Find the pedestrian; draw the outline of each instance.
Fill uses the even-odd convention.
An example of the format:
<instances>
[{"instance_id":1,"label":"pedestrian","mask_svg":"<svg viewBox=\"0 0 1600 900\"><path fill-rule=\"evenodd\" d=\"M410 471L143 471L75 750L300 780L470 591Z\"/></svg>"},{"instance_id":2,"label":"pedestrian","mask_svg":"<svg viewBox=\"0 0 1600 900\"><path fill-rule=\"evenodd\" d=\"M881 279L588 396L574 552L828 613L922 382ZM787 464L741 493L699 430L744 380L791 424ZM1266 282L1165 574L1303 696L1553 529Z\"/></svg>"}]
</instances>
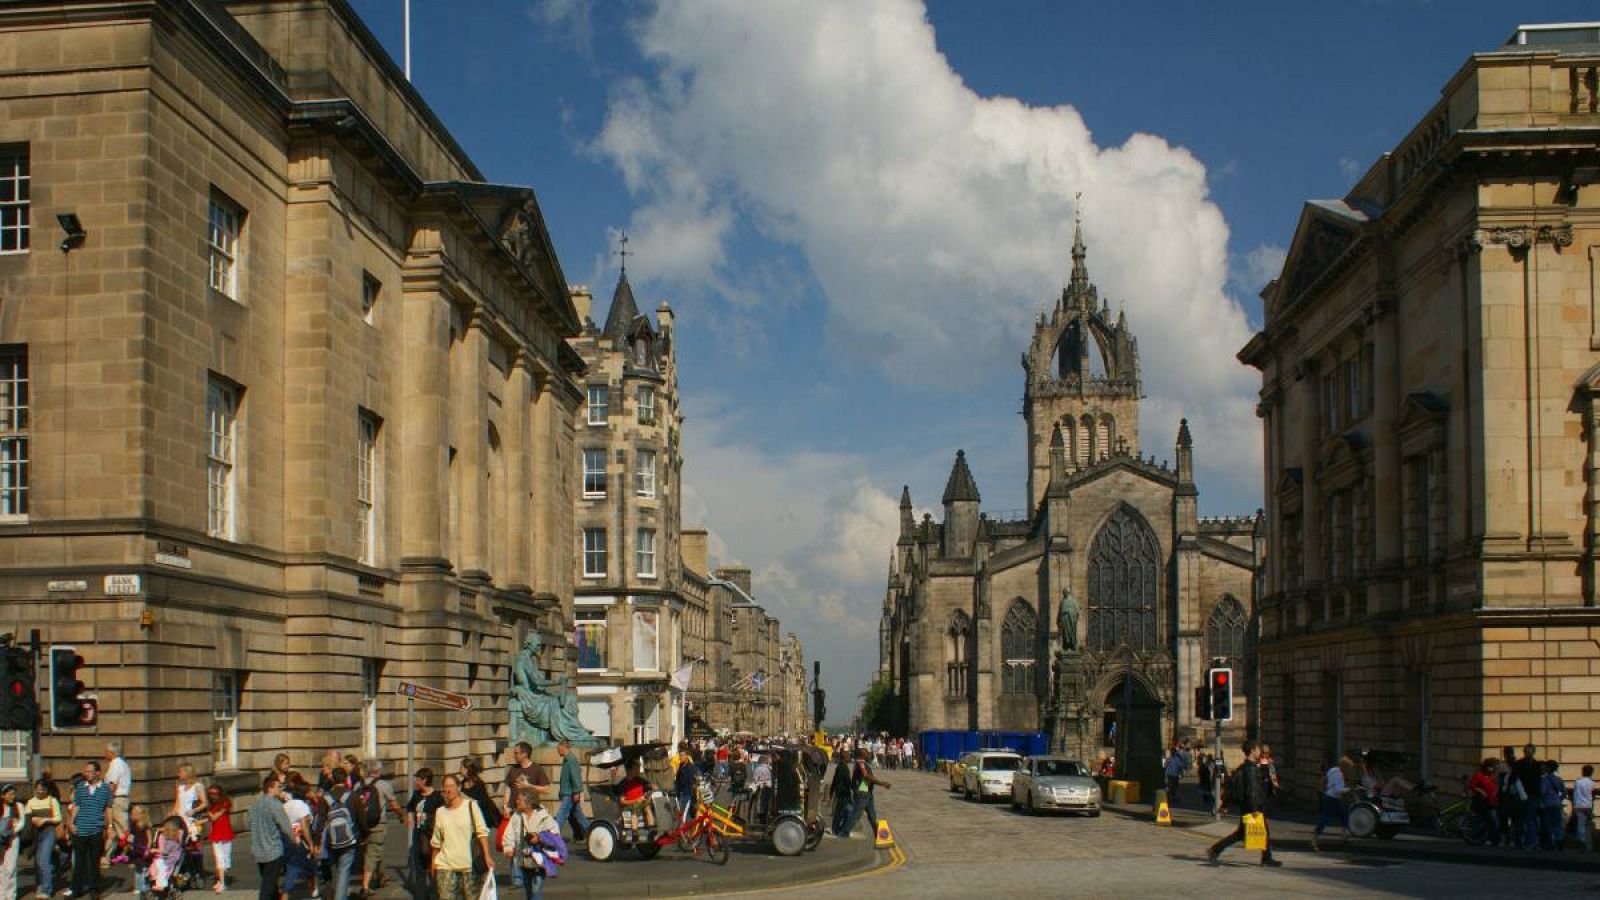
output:
<instances>
[{"instance_id":1,"label":"pedestrian","mask_svg":"<svg viewBox=\"0 0 1600 900\"><path fill-rule=\"evenodd\" d=\"M497 829L502 817L499 808L489 796L487 788L482 778L482 766L476 759L469 757L463 759L457 781L458 788L462 795L475 802L478 806L482 817L490 829Z\"/></svg>"},{"instance_id":2,"label":"pedestrian","mask_svg":"<svg viewBox=\"0 0 1600 900\"><path fill-rule=\"evenodd\" d=\"M683 757L678 764L674 778L674 795L677 801L684 822L693 817L697 799L695 781L701 775L697 756L693 750L685 749Z\"/></svg>"},{"instance_id":3,"label":"pedestrian","mask_svg":"<svg viewBox=\"0 0 1600 900\"><path fill-rule=\"evenodd\" d=\"M843 755L843 749L838 749L835 756L836 760L829 792L833 812L830 833L837 837L843 837L853 802L853 787L851 781L852 765Z\"/></svg>"},{"instance_id":4,"label":"pedestrian","mask_svg":"<svg viewBox=\"0 0 1600 900\"><path fill-rule=\"evenodd\" d=\"M865 810L870 834L876 835L879 821L875 806L875 787L881 786L887 789L892 787L889 783L876 777L869 763L870 753L866 748L861 748L856 751L856 761L852 778L854 802L845 831L840 837L848 838L854 830L856 824Z\"/></svg>"},{"instance_id":5,"label":"pedestrian","mask_svg":"<svg viewBox=\"0 0 1600 900\"><path fill-rule=\"evenodd\" d=\"M1559 763L1553 760L1542 762L1543 772L1540 779L1537 799L1540 849L1557 851L1562 849L1564 838L1562 830L1563 819L1562 812L1567 793L1563 779L1559 776Z\"/></svg>"},{"instance_id":6,"label":"pedestrian","mask_svg":"<svg viewBox=\"0 0 1600 900\"><path fill-rule=\"evenodd\" d=\"M539 803L533 789L524 789L518 792L513 802L513 810L501 840L501 851L510 861L515 880L523 886L527 900L543 900L543 889L546 878L555 876L567 857L567 846L561 837L559 824Z\"/></svg>"},{"instance_id":7,"label":"pedestrian","mask_svg":"<svg viewBox=\"0 0 1600 900\"><path fill-rule=\"evenodd\" d=\"M171 876L176 872L183 855L184 831L186 827L182 818L174 815L166 818L155 831L155 840L149 872L150 880L155 893L165 893L168 889Z\"/></svg>"},{"instance_id":8,"label":"pedestrian","mask_svg":"<svg viewBox=\"0 0 1600 900\"><path fill-rule=\"evenodd\" d=\"M279 896L279 884L283 874L285 849L292 838L292 830L281 799L281 787L277 774L268 774L263 781L261 795L251 809L248 817L250 828L250 849L257 864L260 877L258 900L276 900Z\"/></svg>"},{"instance_id":9,"label":"pedestrian","mask_svg":"<svg viewBox=\"0 0 1600 900\"><path fill-rule=\"evenodd\" d=\"M232 847L235 834L231 821L232 807L231 800L220 786L214 784L207 787L204 820L207 824L205 836L210 846L216 873L213 891L219 894L225 890L232 859Z\"/></svg>"},{"instance_id":10,"label":"pedestrian","mask_svg":"<svg viewBox=\"0 0 1600 900\"><path fill-rule=\"evenodd\" d=\"M1522 803L1522 823L1519 832L1519 847L1526 849L1538 848L1540 841L1539 829L1540 823L1539 804L1540 782L1544 774L1543 769L1536 757L1536 746L1530 743L1523 747L1523 756L1512 765L1512 776L1516 782L1514 791Z\"/></svg>"},{"instance_id":11,"label":"pedestrian","mask_svg":"<svg viewBox=\"0 0 1600 900\"><path fill-rule=\"evenodd\" d=\"M17 869L23 842L22 835L26 820L25 808L18 798L18 791L15 784L7 783L0 787L0 900L14 900L17 896Z\"/></svg>"},{"instance_id":12,"label":"pedestrian","mask_svg":"<svg viewBox=\"0 0 1600 900\"><path fill-rule=\"evenodd\" d=\"M1578 840L1578 847L1586 852L1595 848L1590 846L1590 834L1594 829L1595 805L1595 765L1584 765L1581 778L1573 782L1573 834Z\"/></svg>"},{"instance_id":13,"label":"pedestrian","mask_svg":"<svg viewBox=\"0 0 1600 900\"><path fill-rule=\"evenodd\" d=\"M291 762L290 756L286 753L281 752L275 755L271 771L279 776L280 780L280 784L287 784L291 775L295 774Z\"/></svg>"},{"instance_id":14,"label":"pedestrian","mask_svg":"<svg viewBox=\"0 0 1600 900\"><path fill-rule=\"evenodd\" d=\"M407 821L411 831L408 874L411 893L414 900L431 900L435 895L430 873L432 852L431 839L434 813L443 803L442 795L434 788L434 771L428 767L421 767L413 774L413 790L406 806Z\"/></svg>"},{"instance_id":15,"label":"pedestrian","mask_svg":"<svg viewBox=\"0 0 1600 900\"><path fill-rule=\"evenodd\" d=\"M546 767L532 760L532 746L527 742L519 742L513 749L513 763L508 768L501 795L506 809L514 809L514 800L516 793L524 788L534 789L540 798L549 793L550 780Z\"/></svg>"},{"instance_id":16,"label":"pedestrian","mask_svg":"<svg viewBox=\"0 0 1600 900\"><path fill-rule=\"evenodd\" d=\"M1245 839L1247 826L1245 816L1249 814L1261 814L1263 827L1265 831L1266 780L1259 766L1260 750L1252 740L1245 740L1242 745L1244 760L1226 783L1224 789L1224 802L1233 805L1240 813L1240 822L1236 830L1211 846L1207 853L1207 862L1214 866L1218 864L1221 852L1228 847ZM1272 858L1270 832L1268 832L1266 844L1262 852L1261 865L1265 867L1280 867L1282 863Z\"/></svg>"},{"instance_id":17,"label":"pedestrian","mask_svg":"<svg viewBox=\"0 0 1600 900\"><path fill-rule=\"evenodd\" d=\"M444 802L435 812L430 842L433 852L431 867L439 900L477 900L484 882L480 870L487 873L489 857L489 827L478 802L468 799L462 791L460 778L455 775L445 775L442 787Z\"/></svg>"},{"instance_id":18,"label":"pedestrian","mask_svg":"<svg viewBox=\"0 0 1600 900\"><path fill-rule=\"evenodd\" d=\"M67 825L72 837L73 858L72 869L71 896L86 898L95 896L98 888L101 860L105 854L108 819L112 814L114 799L113 787L101 778L101 762L91 760L84 764L81 780L74 790L72 804L68 814Z\"/></svg>"},{"instance_id":19,"label":"pedestrian","mask_svg":"<svg viewBox=\"0 0 1600 900\"><path fill-rule=\"evenodd\" d=\"M1497 811L1498 831L1502 843L1507 846L1521 846L1521 813L1524 797L1519 797L1516 786L1518 782L1513 775L1513 768L1516 759L1514 747L1505 746L1496 770L1498 793L1498 807Z\"/></svg>"},{"instance_id":20,"label":"pedestrian","mask_svg":"<svg viewBox=\"0 0 1600 900\"><path fill-rule=\"evenodd\" d=\"M130 807L129 832L118 840L118 848L111 856L112 863L125 863L130 864L136 896L143 896L150 893L152 865L157 841L157 834L144 805Z\"/></svg>"},{"instance_id":21,"label":"pedestrian","mask_svg":"<svg viewBox=\"0 0 1600 900\"><path fill-rule=\"evenodd\" d=\"M113 741L106 744L103 754L105 765L105 781L112 787L114 798L113 807L108 823L108 841L127 831L133 781L131 769L122 755L120 742Z\"/></svg>"},{"instance_id":22,"label":"pedestrian","mask_svg":"<svg viewBox=\"0 0 1600 900\"><path fill-rule=\"evenodd\" d=\"M321 756L318 786L325 796L332 786L332 773L335 768L341 767L343 757L337 749L330 748ZM286 783L285 777L280 779L280 783Z\"/></svg>"},{"instance_id":23,"label":"pedestrian","mask_svg":"<svg viewBox=\"0 0 1600 900\"><path fill-rule=\"evenodd\" d=\"M359 861L364 830L363 823L368 820L366 804L358 789L359 783L342 767L336 767L331 774L332 789L325 795L328 805L327 821L322 830L321 853L330 863L334 885L334 900L348 900L351 884Z\"/></svg>"},{"instance_id":24,"label":"pedestrian","mask_svg":"<svg viewBox=\"0 0 1600 900\"><path fill-rule=\"evenodd\" d=\"M281 795L285 815L290 824L290 838L284 852L283 895L289 896L302 884L307 885L313 894L317 893L317 863L318 849L313 837L314 825L311 805L308 801L308 785L300 775L292 775Z\"/></svg>"},{"instance_id":25,"label":"pedestrian","mask_svg":"<svg viewBox=\"0 0 1600 900\"><path fill-rule=\"evenodd\" d=\"M403 812L390 780L384 776L384 763L379 757L369 757L364 763L365 781L361 795L364 817L363 830L365 838L362 844L361 871L361 891L364 896L382 887L385 882L383 874L383 863L389 817L400 819Z\"/></svg>"},{"instance_id":26,"label":"pedestrian","mask_svg":"<svg viewBox=\"0 0 1600 900\"><path fill-rule=\"evenodd\" d=\"M1337 822L1344 828L1346 843L1349 838L1348 811L1344 801L1344 795L1347 789L1344 773L1346 768L1353 768L1353 761L1347 755L1335 761L1329 760L1324 772L1319 796L1320 811L1310 841L1313 852L1320 852L1319 839L1327 825Z\"/></svg>"},{"instance_id":27,"label":"pedestrian","mask_svg":"<svg viewBox=\"0 0 1600 900\"><path fill-rule=\"evenodd\" d=\"M198 821L204 810L205 786L196 777L194 767L188 763L178 765L176 780L174 802L170 814L181 818L190 837L198 836Z\"/></svg>"},{"instance_id":28,"label":"pedestrian","mask_svg":"<svg viewBox=\"0 0 1600 900\"><path fill-rule=\"evenodd\" d=\"M558 792L560 804L556 818L558 831L571 820L573 840L580 841L585 839L590 828L590 822L583 811L584 791L581 768L568 740L562 738L557 745L557 751L562 761L559 777Z\"/></svg>"},{"instance_id":29,"label":"pedestrian","mask_svg":"<svg viewBox=\"0 0 1600 900\"><path fill-rule=\"evenodd\" d=\"M1472 813L1480 818L1486 824L1487 842L1491 847L1498 843L1500 834L1498 811L1499 799L1499 790L1496 774L1499 761L1493 757L1487 757L1483 761L1468 781L1468 789Z\"/></svg>"},{"instance_id":30,"label":"pedestrian","mask_svg":"<svg viewBox=\"0 0 1600 900\"><path fill-rule=\"evenodd\" d=\"M65 821L59 800L50 794L50 784L42 778L34 782L32 795L25 807L25 813L34 831L32 850L34 858L37 897L46 900L54 894L54 850L57 838L57 828Z\"/></svg>"},{"instance_id":31,"label":"pedestrian","mask_svg":"<svg viewBox=\"0 0 1600 900\"><path fill-rule=\"evenodd\" d=\"M1185 761L1178 745L1175 742L1169 750L1164 766L1164 772L1167 798L1170 805L1176 806L1178 801L1178 792L1181 779L1185 766Z\"/></svg>"}]
</instances>

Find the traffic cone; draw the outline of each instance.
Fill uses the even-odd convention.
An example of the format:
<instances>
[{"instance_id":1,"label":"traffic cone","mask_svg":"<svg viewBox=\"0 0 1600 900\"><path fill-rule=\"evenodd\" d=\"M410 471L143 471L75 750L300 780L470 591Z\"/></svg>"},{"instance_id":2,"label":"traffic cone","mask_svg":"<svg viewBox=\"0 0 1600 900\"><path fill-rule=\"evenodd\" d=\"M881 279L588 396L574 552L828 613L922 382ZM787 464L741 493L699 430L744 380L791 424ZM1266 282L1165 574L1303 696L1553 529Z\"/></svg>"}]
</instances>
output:
<instances>
[{"instance_id":1,"label":"traffic cone","mask_svg":"<svg viewBox=\"0 0 1600 900\"><path fill-rule=\"evenodd\" d=\"M895 844L890 828L886 820L879 819L878 825L876 833L875 846L878 849L883 849L892 848Z\"/></svg>"},{"instance_id":2,"label":"traffic cone","mask_svg":"<svg viewBox=\"0 0 1600 900\"><path fill-rule=\"evenodd\" d=\"M1162 799L1159 804L1155 823L1159 826L1170 826L1172 823L1172 819L1169 806L1166 800Z\"/></svg>"}]
</instances>

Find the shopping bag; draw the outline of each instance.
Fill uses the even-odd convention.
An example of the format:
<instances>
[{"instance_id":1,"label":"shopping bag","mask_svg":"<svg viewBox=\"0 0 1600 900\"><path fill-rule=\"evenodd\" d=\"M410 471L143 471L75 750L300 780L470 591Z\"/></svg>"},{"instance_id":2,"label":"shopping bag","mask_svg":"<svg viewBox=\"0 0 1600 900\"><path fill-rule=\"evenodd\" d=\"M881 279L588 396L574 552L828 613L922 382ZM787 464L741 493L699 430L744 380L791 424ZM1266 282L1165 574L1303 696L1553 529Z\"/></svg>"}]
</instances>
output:
<instances>
[{"instance_id":1,"label":"shopping bag","mask_svg":"<svg viewBox=\"0 0 1600 900\"><path fill-rule=\"evenodd\" d=\"M1265 850L1267 846L1267 830L1264 815L1260 813L1249 813L1242 816L1245 827L1245 849L1250 850Z\"/></svg>"},{"instance_id":2,"label":"shopping bag","mask_svg":"<svg viewBox=\"0 0 1600 900\"><path fill-rule=\"evenodd\" d=\"M479 893L478 900L498 900L496 880L494 871L491 869L485 876L483 886Z\"/></svg>"}]
</instances>

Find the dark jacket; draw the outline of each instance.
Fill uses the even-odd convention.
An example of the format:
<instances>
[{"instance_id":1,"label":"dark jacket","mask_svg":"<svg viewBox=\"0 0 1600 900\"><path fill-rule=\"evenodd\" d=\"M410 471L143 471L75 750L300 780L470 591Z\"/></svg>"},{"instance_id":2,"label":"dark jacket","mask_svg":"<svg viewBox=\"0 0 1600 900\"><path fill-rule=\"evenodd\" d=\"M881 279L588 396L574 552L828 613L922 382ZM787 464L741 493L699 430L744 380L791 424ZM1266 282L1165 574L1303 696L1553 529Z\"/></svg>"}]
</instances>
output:
<instances>
[{"instance_id":1,"label":"dark jacket","mask_svg":"<svg viewBox=\"0 0 1600 900\"><path fill-rule=\"evenodd\" d=\"M1267 800L1267 794L1264 778L1264 772L1255 761L1247 759L1237 769L1234 777L1228 781L1229 802L1234 804L1241 813L1254 813L1263 811ZM1233 795L1233 791L1239 791L1238 797Z\"/></svg>"}]
</instances>

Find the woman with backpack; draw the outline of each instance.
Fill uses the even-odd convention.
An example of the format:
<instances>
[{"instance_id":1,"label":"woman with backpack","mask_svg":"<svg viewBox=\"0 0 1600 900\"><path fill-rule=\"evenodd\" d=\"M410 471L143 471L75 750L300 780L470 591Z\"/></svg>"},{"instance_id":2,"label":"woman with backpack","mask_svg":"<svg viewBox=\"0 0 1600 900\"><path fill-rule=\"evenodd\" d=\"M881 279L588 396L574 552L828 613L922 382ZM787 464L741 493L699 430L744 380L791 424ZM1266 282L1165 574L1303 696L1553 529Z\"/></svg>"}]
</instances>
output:
<instances>
[{"instance_id":1,"label":"woman with backpack","mask_svg":"<svg viewBox=\"0 0 1600 900\"><path fill-rule=\"evenodd\" d=\"M361 834L359 823L363 814L356 793L352 788L349 772L341 767L336 767L331 774L332 787L324 795L329 808L322 828L321 851L331 864L335 889L334 900L348 900L359 851Z\"/></svg>"},{"instance_id":2,"label":"woman with backpack","mask_svg":"<svg viewBox=\"0 0 1600 900\"><path fill-rule=\"evenodd\" d=\"M537 801L531 789L521 789L514 796L514 810L502 835L500 850L509 860L516 879L522 884L528 900L543 900L543 888L546 877L554 877L567 858L567 846L561 837L559 824Z\"/></svg>"}]
</instances>

